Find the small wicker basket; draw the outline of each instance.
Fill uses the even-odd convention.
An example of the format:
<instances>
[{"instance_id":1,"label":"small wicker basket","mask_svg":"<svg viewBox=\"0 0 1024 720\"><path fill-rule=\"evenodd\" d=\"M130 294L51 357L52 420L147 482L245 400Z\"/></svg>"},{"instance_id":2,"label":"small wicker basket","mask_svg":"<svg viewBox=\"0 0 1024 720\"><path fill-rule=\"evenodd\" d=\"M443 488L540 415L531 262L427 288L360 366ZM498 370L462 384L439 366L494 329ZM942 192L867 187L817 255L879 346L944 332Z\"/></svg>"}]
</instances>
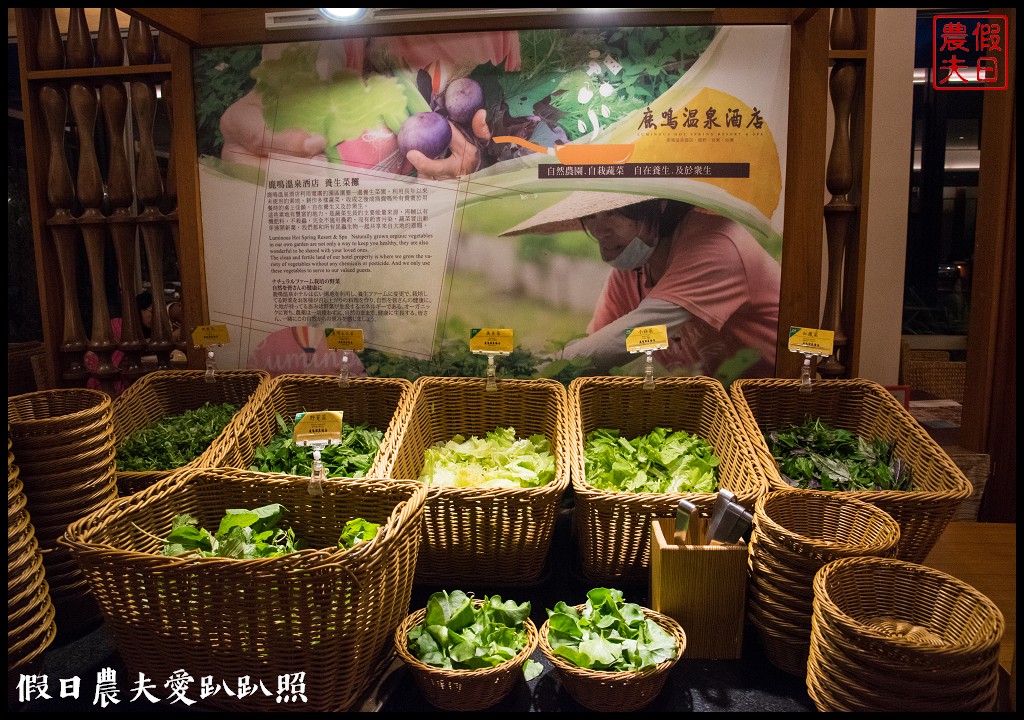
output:
<instances>
[{"instance_id":1,"label":"small wicker basket","mask_svg":"<svg viewBox=\"0 0 1024 720\"><path fill-rule=\"evenodd\" d=\"M555 478L545 486L533 488L430 487L424 516L423 538L416 570L417 584L486 583L490 586L519 586L537 583L542 577L562 496L569 485L569 464L565 437L566 407L564 386L553 380L500 379L495 391L487 391L484 378L419 377L399 414L401 419L386 436L381 448L393 478L418 479L424 466L426 449L457 435L482 437L500 427L513 427L520 438L537 434L546 436L555 459Z\"/></svg>"},{"instance_id":2,"label":"small wicker basket","mask_svg":"<svg viewBox=\"0 0 1024 720\"><path fill-rule=\"evenodd\" d=\"M242 409L249 402L260 385L270 380L270 373L259 370L228 370L215 373L215 382L208 382L203 370L158 370L145 375L130 386L113 402L114 439L116 446L136 432L160 420L200 408L206 403L217 404L230 403ZM117 471L118 492L122 496L130 495L150 486L178 470L201 467L215 467L223 465L215 450L218 446L216 438L201 455L182 467L169 470L137 471ZM223 437L227 425L217 438Z\"/></svg>"},{"instance_id":3,"label":"small wicker basket","mask_svg":"<svg viewBox=\"0 0 1024 720\"><path fill-rule=\"evenodd\" d=\"M891 558L860 557L839 559L824 566L815 576L813 625L807 675L808 691L819 710L849 710L919 712L995 710L997 698L1000 644L1005 628L1004 616L992 601L972 587L951 576L928 567Z\"/></svg>"},{"instance_id":4,"label":"small wicker basket","mask_svg":"<svg viewBox=\"0 0 1024 720\"><path fill-rule=\"evenodd\" d=\"M573 379L568 388L572 458L572 485L575 495L575 521L583 574L591 582L647 582L650 565L650 533L653 519L673 516L681 498L694 503L701 515L710 515L718 493L635 493L598 490L586 482L584 458L586 435L599 428L618 429L627 440L650 432L657 427L666 427L698 435L709 442L720 462L719 486L736 494L736 500L749 509L768 489L765 473L721 383L709 377L658 377L653 390L644 389L644 378L599 376Z\"/></svg>"},{"instance_id":5,"label":"small wicker basket","mask_svg":"<svg viewBox=\"0 0 1024 720\"><path fill-rule=\"evenodd\" d=\"M876 506L855 498L851 494L820 491L795 492L779 490L761 496L755 505L753 530L748 557L749 574L748 617L757 630L768 658L774 665L791 674L801 676L805 674L810 642L814 574L824 565L839 558L867 556L891 557L896 554L900 537L900 527L894 519Z\"/></svg>"},{"instance_id":6,"label":"small wicker basket","mask_svg":"<svg viewBox=\"0 0 1024 720\"><path fill-rule=\"evenodd\" d=\"M881 438L895 443L895 456L908 464L913 474L913 490L900 491L880 490L851 491L842 493L878 506L898 521L901 531L898 558L913 562L923 561L963 500L971 496L972 487L965 475L892 394L879 384L864 379L814 381L810 392L802 392L800 380L772 379L740 379L731 384L730 392L737 411L754 446L773 490L805 491L793 488L782 479L764 438L764 433L804 422L807 417L819 418L833 427L844 429L866 438Z\"/></svg>"},{"instance_id":7,"label":"small wicker basket","mask_svg":"<svg viewBox=\"0 0 1024 720\"><path fill-rule=\"evenodd\" d=\"M61 542L70 549L99 605L118 651L131 672L164 679L183 667L196 677L210 675L218 685L247 675L274 688L279 678L304 672L305 700L295 706L310 712L343 711L351 708L392 658L392 634L408 611L426 489L417 482L358 480L325 480L322 496L310 497L306 479L280 475L257 474L231 469L195 468L177 472L147 489L107 506L70 526ZM203 528L214 529L228 508L253 508L280 502L288 511L284 522L312 547L277 557L251 560L161 555L161 542L176 515L189 512ZM218 693L200 701L194 708L252 712L280 710L282 705L272 691L241 698ZM346 551L336 549L343 523L356 516L382 525L374 538Z\"/></svg>"},{"instance_id":8,"label":"small wicker basket","mask_svg":"<svg viewBox=\"0 0 1024 720\"><path fill-rule=\"evenodd\" d=\"M574 700L588 709L603 712L629 712L641 709L653 702L662 690L671 670L682 656L686 648L687 638L682 626L672 618L647 608L643 608L644 614L675 638L677 646L676 657L644 670L627 672L593 670L580 667L555 654L547 640L550 622L546 620L539 630L538 646L545 658L556 670L563 686ZM579 604L575 609L581 613L585 610L585 604Z\"/></svg>"},{"instance_id":9,"label":"small wicker basket","mask_svg":"<svg viewBox=\"0 0 1024 720\"><path fill-rule=\"evenodd\" d=\"M246 469L251 465L256 449L268 444L280 431L276 418L279 413L285 420L292 420L297 413L330 410L342 411L344 424L365 424L386 435L394 422L397 412L411 389L411 382L401 378L351 378L346 386L342 386L337 376L301 374L287 374L275 377L263 384L243 410L238 413L218 440L211 454L216 456L221 466ZM379 451L366 475L370 477L388 477L390 473L385 453Z\"/></svg>"},{"instance_id":10,"label":"small wicker basket","mask_svg":"<svg viewBox=\"0 0 1024 720\"><path fill-rule=\"evenodd\" d=\"M408 649L408 633L414 628L423 624L427 609L422 608L407 616L395 631L394 644L397 654L409 669L418 687L428 702L442 710L463 711L476 711L488 708L502 701L523 678L523 666L537 647L538 641L538 629L529 617L524 620L524 630L527 636L526 644L515 657L493 667L470 670L440 668L426 664L414 656ZM474 600L474 606L481 607L483 600Z\"/></svg>"}]
</instances>

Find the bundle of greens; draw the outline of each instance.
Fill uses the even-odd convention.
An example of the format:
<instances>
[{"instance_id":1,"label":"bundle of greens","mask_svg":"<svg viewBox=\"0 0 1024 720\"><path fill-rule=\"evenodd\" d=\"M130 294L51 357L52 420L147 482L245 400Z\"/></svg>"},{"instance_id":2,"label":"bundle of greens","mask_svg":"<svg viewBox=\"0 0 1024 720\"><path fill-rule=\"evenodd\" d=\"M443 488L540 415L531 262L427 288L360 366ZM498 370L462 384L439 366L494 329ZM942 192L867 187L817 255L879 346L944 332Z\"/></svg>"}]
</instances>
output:
<instances>
[{"instance_id":1,"label":"bundle of greens","mask_svg":"<svg viewBox=\"0 0 1024 720\"><path fill-rule=\"evenodd\" d=\"M560 600L553 609L547 609L549 624L547 639L553 653L582 668L618 672L640 671L677 657L678 649L675 638L647 616L639 605L625 602L622 591L608 588L594 588L587 593L587 600L582 612Z\"/></svg>"},{"instance_id":2,"label":"bundle of greens","mask_svg":"<svg viewBox=\"0 0 1024 720\"><path fill-rule=\"evenodd\" d=\"M341 443L328 445L321 450L321 460L327 477L364 478L373 464L383 438L383 432L365 424L343 424ZM296 445L293 438L294 421L286 421L277 413L276 418L279 430L267 445L255 449L252 463L248 469L259 472L280 473L297 476L308 476L312 475L313 447Z\"/></svg>"},{"instance_id":3,"label":"bundle of greens","mask_svg":"<svg viewBox=\"0 0 1024 720\"><path fill-rule=\"evenodd\" d=\"M529 602L518 604L511 600L504 601L497 595L486 597L478 608L464 592L457 590L450 593L442 590L433 594L428 600L423 623L410 629L407 639L409 652L427 665L449 670L458 669L472 670L496 666L512 659L526 646L527 636L524 620L529 617L531 606ZM537 676L543 669L539 663L528 659L523 669L527 680Z\"/></svg>"},{"instance_id":4,"label":"bundle of greens","mask_svg":"<svg viewBox=\"0 0 1024 720\"><path fill-rule=\"evenodd\" d=\"M163 554L174 556L193 554L203 557L250 559L276 557L302 549L302 541L297 541L291 528L279 528L278 524L288 510L281 505L275 503L253 509L227 509L215 535L199 525L198 520L190 514L179 514L173 518L171 532L164 541ZM347 550L362 542L372 539L378 533L379 525L360 518L355 518L346 522L338 542L338 548Z\"/></svg>"},{"instance_id":5,"label":"bundle of greens","mask_svg":"<svg viewBox=\"0 0 1024 720\"><path fill-rule=\"evenodd\" d=\"M419 479L427 485L451 487L520 488L541 487L552 481L555 475L555 459L550 450L550 443L546 437L538 434L523 439L517 438L514 427L498 428L486 434L483 439L473 436L467 439L462 435L456 435L448 442L439 442L425 450L425 461Z\"/></svg>"},{"instance_id":6,"label":"bundle of greens","mask_svg":"<svg viewBox=\"0 0 1024 720\"><path fill-rule=\"evenodd\" d=\"M912 490L912 475L910 466L894 456L895 443L880 438L866 439L847 430L831 427L820 419L807 418L802 424L788 426L765 433L765 439L785 482L795 488L848 491L869 490Z\"/></svg>"},{"instance_id":7,"label":"bundle of greens","mask_svg":"<svg viewBox=\"0 0 1024 720\"><path fill-rule=\"evenodd\" d=\"M618 429L597 429L587 434L584 450L584 466L586 482L596 489L637 493L664 493L713 492L717 489L719 460L709 442L698 436L657 426L648 435L641 435L631 440L624 439Z\"/></svg>"},{"instance_id":8,"label":"bundle of greens","mask_svg":"<svg viewBox=\"0 0 1024 720\"><path fill-rule=\"evenodd\" d=\"M118 471L160 471L176 469L185 466L204 453L231 420L240 407L229 403L213 404L207 402L201 407L161 419L131 434L118 445L116 453Z\"/></svg>"}]
</instances>

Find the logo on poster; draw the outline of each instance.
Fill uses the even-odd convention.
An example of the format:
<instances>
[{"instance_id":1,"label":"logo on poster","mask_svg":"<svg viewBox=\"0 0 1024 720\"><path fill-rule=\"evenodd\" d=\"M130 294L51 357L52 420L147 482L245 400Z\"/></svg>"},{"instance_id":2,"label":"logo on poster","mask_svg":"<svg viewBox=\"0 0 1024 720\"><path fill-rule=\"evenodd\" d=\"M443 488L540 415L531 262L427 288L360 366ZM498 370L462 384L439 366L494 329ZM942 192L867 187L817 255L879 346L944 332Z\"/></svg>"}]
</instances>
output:
<instances>
[{"instance_id":1,"label":"logo on poster","mask_svg":"<svg viewBox=\"0 0 1024 720\"><path fill-rule=\"evenodd\" d=\"M933 21L932 86L937 90L1005 90L1008 86L1007 46L1010 40L1007 15L974 14L970 15L935 15Z\"/></svg>"}]
</instances>

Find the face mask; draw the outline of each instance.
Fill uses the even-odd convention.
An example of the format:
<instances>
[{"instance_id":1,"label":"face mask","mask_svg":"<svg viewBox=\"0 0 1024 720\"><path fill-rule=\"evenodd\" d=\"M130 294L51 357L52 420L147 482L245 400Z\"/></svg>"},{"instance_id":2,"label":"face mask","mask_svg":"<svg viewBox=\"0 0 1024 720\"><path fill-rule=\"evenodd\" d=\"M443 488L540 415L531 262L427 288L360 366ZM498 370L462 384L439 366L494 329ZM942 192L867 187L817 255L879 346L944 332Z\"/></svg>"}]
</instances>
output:
<instances>
[{"instance_id":1,"label":"face mask","mask_svg":"<svg viewBox=\"0 0 1024 720\"><path fill-rule=\"evenodd\" d=\"M656 246L648 245L641 237L634 237L634 239L622 250L618 256L607 262L613 267L620 270L631 270L641 267L651 256Z\"/></svg>"}]
</instances>

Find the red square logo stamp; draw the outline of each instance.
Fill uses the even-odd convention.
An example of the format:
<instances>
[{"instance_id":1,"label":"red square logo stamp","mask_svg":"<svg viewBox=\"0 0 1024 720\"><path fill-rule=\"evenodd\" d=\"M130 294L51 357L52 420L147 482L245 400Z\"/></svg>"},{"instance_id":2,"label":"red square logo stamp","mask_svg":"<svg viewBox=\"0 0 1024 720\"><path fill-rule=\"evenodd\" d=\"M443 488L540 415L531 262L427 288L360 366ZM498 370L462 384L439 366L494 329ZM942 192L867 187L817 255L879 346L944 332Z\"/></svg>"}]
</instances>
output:
<instances>
[{"instance_id":1,"label":"red square logo stamp","mask_svg":"<svg viewBox=\"0 0 1024 720\"><path fill-rule=\"evenodd\" d=\"M1010 38L1007 16L990 14L959 14L955 15L937 15L933 17L932 86L937 90L1004 90L1008 88L1008 75L1010 70L1007 60L1007 49Z\"/></svg>"}]
</instances>

